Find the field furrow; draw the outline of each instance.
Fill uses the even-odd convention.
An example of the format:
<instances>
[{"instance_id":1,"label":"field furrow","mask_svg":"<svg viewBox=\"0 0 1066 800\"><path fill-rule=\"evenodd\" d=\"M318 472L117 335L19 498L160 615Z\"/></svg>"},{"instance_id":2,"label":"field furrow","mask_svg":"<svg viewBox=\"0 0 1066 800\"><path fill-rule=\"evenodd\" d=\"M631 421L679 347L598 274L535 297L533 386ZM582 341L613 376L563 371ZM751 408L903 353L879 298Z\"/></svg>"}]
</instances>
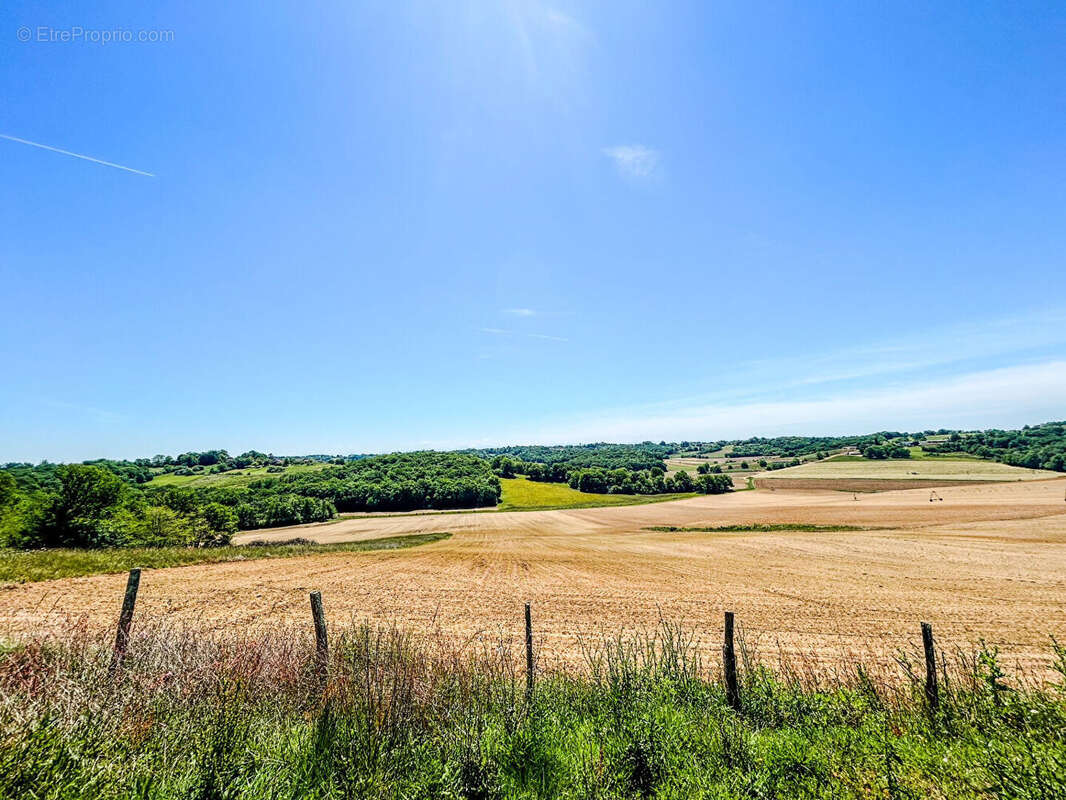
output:
<instances>
[{"instance_id":1,"label":"field furrow","mask_svg":"<svg viewBox=\"0 0 1066 800\"><path fill-rule=\"evenodd\" d=\"M246 538L280 539L297 535L329 542L431 531L452 531L453 538L402 551L359 552L183 567L144 573L137 617L240 631L250 626L308 622L307 592L321 589L332 625L345 625L363 619L460 637L518 639L523 602L533 603L538 644L545 659L578 662L581 637L654 627L661 617L698 629L711 658L723 609L735 610L749 640L761 650L824 661L858 658L889 661L897 647L913 645L919 619L932 620L942 643L968 645L982 638L1001 646L1009 658L1032 662L1045 658L1049 633L1066 639L1066 478L1052 481L973 485L943 491L944 501L929 503L927 490L908 490L862 495L829 491L761 490L641 506L539 512L438 514L355 519L285 531L250 534ZM0 630L10 636L61 628L82 617L92 624L111 624L116 616L125 576L109 575L13 586L0 593ZM724 526L767 522L859 526L870 530L827 532L657 532L648 526Z\"/></svg>"}]
</instances>

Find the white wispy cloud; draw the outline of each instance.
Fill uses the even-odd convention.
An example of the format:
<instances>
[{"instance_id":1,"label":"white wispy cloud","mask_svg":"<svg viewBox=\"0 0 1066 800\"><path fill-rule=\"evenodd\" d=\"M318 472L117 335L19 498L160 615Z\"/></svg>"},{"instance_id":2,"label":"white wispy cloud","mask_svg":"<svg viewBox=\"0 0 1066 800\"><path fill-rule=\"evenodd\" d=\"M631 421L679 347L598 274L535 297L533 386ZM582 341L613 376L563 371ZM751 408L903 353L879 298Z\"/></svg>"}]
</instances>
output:
<instances>
[{"instance_id":1,"label":"white wispy cloud","mask_svg":"<svg viewBox=\"0 0 1066 800\"><path fill-rule=\"evenodd\" d=\"M933 379L866 390L850 389L824 397L766 402L704 404L665 410L651 406L622 409L533 432L530 441L561 442L709 439L797 434L847 434L889 429L915 430L933 427L1008 427L1066 417L1066 360L1053 361L979 371L944 379Z\"/></svg>"},{"instance_id":2,"label":"white wispy cloud","mask_svg":"<svg viewBox=\"0 0 1066 800\"><path fill-rule=\"evenodd\" d=\"M530 333L526 335L530 338L561 342L566 342L570 340L566 338L558 336L535 333Z\"/></svg>"},{"instance_id":3,"label":"white wispy cloud","mask_svg":"<svg viewBox=\"0 0 1066 800\"><path fill-rule=\"evenodd\" d=\"M513 38L509 51L521 64L527 88L543 100L556 106L565 107L572 105L585 89L587 71L585 56L588 46L595 38L592 32L576 17L540 0L506 0L496 3L470 4L479 9L489 8L491 13L501 14Z\"/></svg>"},{"instance_id":4,"label":"white wispy cloud","mask_svg":"<svg viewBox=\"0 0 1066 800\"><path fill-rule=\"evenodd\" d=\"M652 176L658 171L661 159L660 153L656 150L640 144L627 144L603 148L602 152L613 161L620 173L628 177L639 178L646 178Z\"/></svg>"},{"instance_id":5,"label":"white wispy cloud","mask_svg":"<svg viewBox=\"0 0 1066 800\"><path fill-rule=\"evenodd\" d=\"M739 366L737 373L746 381L760 380L760 376L773 375L778 388L792 386L815 385L940 368L993 358L1008 359L1017 364L1026 352L1052 349L1056 351L1066 344L1066 309L1047 309L1019 315L928 328L901 333L889 341L879 341L842 348L835 351L749 361Z\"/></svg>"},{"instance_id":6,"label":"white wispy cloud","mask_svg":"<svg viewBox=\"0 0 1066 800\"><path fill-rule=\"evenodd\" d=\"M503 313L517 316L526 317L534 316L538 313L536 310L528 308L509 308L503 309Z\"/></svg>"},{"instance_id":7,"label":"white wispy cloud","mask_svg":"<svg viewBox=\"0 0 1066 800\"><path fill-rule=\"evenodd\" d=\"M541 6L542 13L546 22L560 29L581 34L586 34L586 30L576 18L555 8L547 6Z\"/></svg>"},{"instance_id":8,"label":"white wispy cloud","mask_svg":"<svg viewBox=\"0 0 1066 800\"><path fill-rule=\"evenodd\" d=\"M157 177L152 173L130 167L48 145L4 134L0 134L0 138L69 156L106 166L149 177Z\"/></svg>"},{"instance_id":9,"label":"white wispy cloud","mask_svg":"<svg viewBox=\"0 0 1066 800\"><path fill-rule=\"evenodd\" d=\"M559 336L539 333L525 333L523 334L517 334L532 339L561 342L565 342L569 341L567 338ZM482 333L497 336L512 336L517 335L514 331L499 328L487 327L483 327L479 329Z\"/></svg>"}]
</instances>

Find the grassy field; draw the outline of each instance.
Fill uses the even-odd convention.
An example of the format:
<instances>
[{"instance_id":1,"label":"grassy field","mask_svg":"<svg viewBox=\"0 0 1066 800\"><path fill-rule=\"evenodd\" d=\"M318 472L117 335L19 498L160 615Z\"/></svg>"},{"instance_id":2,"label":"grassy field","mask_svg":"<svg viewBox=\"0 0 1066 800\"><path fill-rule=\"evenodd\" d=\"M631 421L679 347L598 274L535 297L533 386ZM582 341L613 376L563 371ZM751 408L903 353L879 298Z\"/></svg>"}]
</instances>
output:
<instances>
[{"instance_id":1,"label":"grassy field","mask_svg":"<svg viewBox=\"0 0 1066 800\"><path fill-rule=\"evenodd\" d=\"M926 452L921 446L913 446L909 448L911 461L933 460L942 461L977 461L986 462L990 460L966 453L957 453L939 454ZM860 455L835 455L829 457L825 461L840 462L863 462L870 463L870 460ZM894 459L898 461L907 459Z\"/></svg>"},{"instance_id":2,"label":"grassy field","mask_svg":"<svg viewBox=\"0 0 1066 800\"><path fill-rule=\"evenodd\" d=\"M1047 799L1066 796L1066 696L1060 688L1066 671L1066 651L1048 648L1058 667L1058 684L1040 689L985 646L948 662L935 708L923 697L921 656L910 650L894 681L855 663L845 672L780 669L749 658L741 642L738 710L728 704L717 660L701 662L686 632L665 622L649 635L589 641L586 668L572 673L540 669L531 693L509 646L464 647L385 628L330 629L328 666L322 678L307 630L244 635L234 642L190 629L136 629L123 669L109 673L109 640L74 631L59 640L29 642L0 654L0 797L58 800L323 800L341 798L436 800L638 800L642 798L834 798Z\"/></svg>"},{"instance_id":3,"label":"grassy field","mask_svg":"<svg viewBox=\"0 0 1066 800\"><path fill-rule=\"evenodd\" d=\"M807 479L938 480L963 480L997 481L1028 480L1061 477L1060 473L1014 467L996 462L975 460L930 458L915 460L909 459L869 460L853 457L838 457L831 459L779 470L758 473L758 478Z\"/></svg>"},{"instance_id":4,"label":"grassy field","mask_svg":"<svg viewBox=\"0 0 1066 800\"><path fill-rule=\"evenodd\" d=\"M911 460L926 460L930 459L943 460L955 460L982 461L986 460L978 456L966 453L953 453L939 454L926 452L921 446L913 446L908 448L911 454Z\"/></svg>"},{"instance_id":5,"label":"grassy field","mask_svg":"<svg viewBox=\"0 0 1066 800\"><path fill-rule=\"evenodd\" d=\"M253 546L249 545L212 548L164 547L156 548L126 548L91 550L64 549L27 551L0 549L0 584L23 583L89 575L125 572L134 567L154 569L200 564L353 552L406 548L450 538L451 533L428 533L381 538L366 541L332 544L281 544Z\"/></svg>"},{"instance_id":6,"label":"grassy field","mask_svg":"<svg viewBox=\"0 0 1066 800\"><path fill-rule=\"evenodd\" d=\"M523 478L501 479L502 499L497 511L514 511L588 508L610 506L637 505L698 496L694 493L651 495L594 494L577 491L564 484L536 482Z\"/></svg>"},{"instance_id":7,"label":"grassy field","mask_svg":"<svg viewBox=\"0 0 1066 800\"><path fill-rule=\"evenodd\" d=\"M210 487L241 486L263 478L319 471L331 465L324 463L293 465L285 468L283 472L269 472L267 467L253 468L213 474L177 475L173 473L160 474L153 478L146 486L154 487L161 486L186 487Z\"/></svg>"},{"instance_id":8,"label":"grassy field","mask_svg":"<svg viewBox=\"0 0 1066 800\"><path fill-rule=\"evenodd\" d=\"M724 473L736 475L746 475L759 470L758 459L754 458L748 459L733 459L726 457L705 458L695 457L674 457L666 459L667 475L672 476L682 470L687 471L691 477L698 477L698 467L702 464L718 464ZM748 469L744 469L740 466L745 460L749 464Z\"/></svg>"},{"instance_id":9,"label":"grassy field","mask_svg":"<svg viewBox=\"0 0 1066 800\"><path fill-rule=\"evenodd\" d=\"M695 493L687 493L660 495L614 495L585 493L574 490L564 484L534 482L523 478L501 479L502 493L501 503L495 510L508 511L544 510L644 504L693 497ZM323 464L297 465L286 468L285 473L268 473L266 468L253 469L210 475L178 476L172 474L157 476L147 486L204 487L242 486L258 479L302 472L321 470L329 465ZM345 514L338 518L360 518L360 514ZM695 476L694 466L688 471ZM459 511L446 513L463 513Z\"/></svg>"},{"instance_id":10,"label":"grassy field","mask_svg":"<svg viewBox=\"0 0 1066 800\"><path fill-rule=\"evenodd\" d=\"M697 473L697 468L702 464L715 463L717 459L681 456L666 459L667 470L667 474L671 475L675 474L679 471L684 470L694 477Z\"/></svg>"},{"instance_id":11,"label":"grassy field","mask_svg":"<svg viewBox=\"0 0 1066 800\"><path fill-rule=\"evenodd\" d=\"M734 457L725 455L710 457L678 456L666 459L667 475L673 475L682 470L686 470L694 478L697 474L697 468L702 464L718 464L725 473L740 477L760 472L761 468L758 462L765 457L756 456L742 457ZM771 463L792 461L792 457L781 457L771 456L764 459ZM810 454L799 457L803 462L816 460L816 455ZM745 470L741 465L745 463L749 464Z\"/></svg>"}]
</instances>

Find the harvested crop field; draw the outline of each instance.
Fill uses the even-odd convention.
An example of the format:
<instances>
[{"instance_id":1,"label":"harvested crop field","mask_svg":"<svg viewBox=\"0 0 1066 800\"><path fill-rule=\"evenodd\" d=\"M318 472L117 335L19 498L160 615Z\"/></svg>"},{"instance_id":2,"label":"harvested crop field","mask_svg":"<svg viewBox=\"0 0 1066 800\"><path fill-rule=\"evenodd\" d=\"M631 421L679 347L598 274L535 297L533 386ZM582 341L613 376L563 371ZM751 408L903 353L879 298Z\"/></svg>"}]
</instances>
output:
<instances>
[{"instance_id":1,"label":"harvested crop field","mask_svg":"<svg viewBox=\"0 0 1066 800\"><path fill-rule=\"evenodd\" d=\"M758 473L757 479L781 480L788 479L870 480L887 481L893 480L952 481L997 481L1053 479L1060 476L1056 473L1043 470L1021 468L990 461L941 459L839 460L830 459L774 471Z\"/></svg>"},{"instance_id":2,"label":"harvested crop field","mask_svg":"<svg viewBox=\"0 0 1066 800\"><path fill-rule=\"evenodd\" d=\"M832 490L846 492L876 492L923 488L928 490L954 486L961 484L994 483L999 481L979 481L969 480L965 481L942 479L873 479L851 478L769 478L757 477L753 479L757 488L774 490L783 489L811 489Z\"/></svg>"},{"instance_id":3,"label":"harvested crop field","mask_svg":"<svg viewBox=\"0 0 1066 800\"><path fill-rule=\"evenodd\" d=\"M932 621L942 646L973 644L980 638L1001 646L1007 666L1047 662L1049 633L1066 640L1066 479L968 485L939 490L944 502L929 503L929 490L904 490L857 496L833 491L761 490L639 506L539 512L435 514L352 519L242 537L275 540L298 535L326 542L439 531L452 531L452 538L403 551L325 554L278 560L222 563L144 572L137 617L242 632L252 625L309 624L307 591L321 589L332 625L363 619L460 637L518 640L523 602L532 602L538 648L546 660L579 661L581 638L654 627L661 616L697 631L713 659L723 609L734 609L749 642L763 654L841 663L858 659L889 664L898 648L915 646L919 619ZM0 634L10 637L67 627L76 619L109 626L116 618L125 577L109 575L12 586L0 591ZM756 523L859 526L868 530L827 532L655 532L648 526L724 526Z\"/></svg>"}]
</instances>

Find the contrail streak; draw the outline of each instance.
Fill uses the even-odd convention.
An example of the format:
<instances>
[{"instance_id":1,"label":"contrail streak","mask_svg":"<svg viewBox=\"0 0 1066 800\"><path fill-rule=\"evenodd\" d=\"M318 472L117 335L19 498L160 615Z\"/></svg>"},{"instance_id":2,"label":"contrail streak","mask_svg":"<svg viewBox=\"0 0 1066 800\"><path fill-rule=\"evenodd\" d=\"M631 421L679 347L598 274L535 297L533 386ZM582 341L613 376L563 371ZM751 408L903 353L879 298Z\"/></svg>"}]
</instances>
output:
<instances>
[{"instance_id":1,"label":"contrail streak","mask_svg":"<svg viewBox=\"0 0 1066 800\"><path fill-rule=\"evenodd\" d=\"M154 174L111 162L80 154L44 144L35 142L4 134L0 134L0 138L70 156L133 173L149 177L156 177Z\"/></svg>"}]
</instances>

